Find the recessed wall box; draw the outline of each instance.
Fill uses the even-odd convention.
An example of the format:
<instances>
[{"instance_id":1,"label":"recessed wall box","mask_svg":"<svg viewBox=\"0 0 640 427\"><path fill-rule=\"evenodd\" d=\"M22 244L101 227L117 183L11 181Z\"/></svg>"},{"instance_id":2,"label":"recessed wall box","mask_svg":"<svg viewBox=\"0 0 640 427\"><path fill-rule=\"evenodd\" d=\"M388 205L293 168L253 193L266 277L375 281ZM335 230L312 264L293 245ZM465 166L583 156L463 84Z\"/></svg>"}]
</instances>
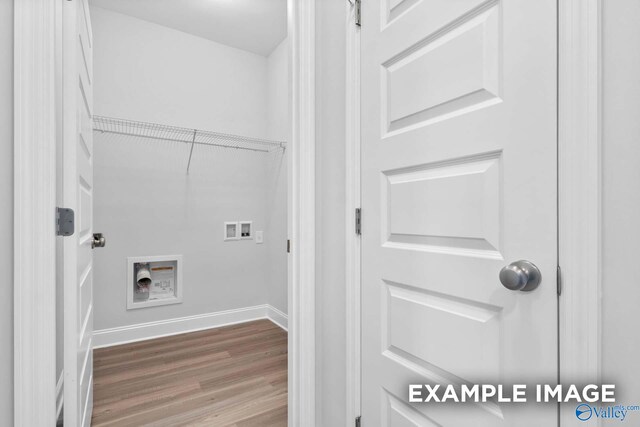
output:
<instances>
[{"instance_id":1,"label":"recessed wall box","mask_svg":"<svg viewBox=\"0 0 640 427\"><path fill-rule=\"evenodd\" d=\"M240 239L252 239L253 237L252 221L240 221L239 223L240 235Z\"/></svg>"},{"instance_id":2,"label":"recessed wall box","mask_svg":"<svg viewBox=\"0 0 640 427\"><path fill-rule=\"evenodd\" d=\"M182 255L171 255L169 256L131 257L127 258L127 309L133 309L165 305L182 303Z\"/></svg>"},{"instance_id":3,"label":"recessed wall box","mask_svg":"<svg viewBox=\"0 0 640 427\"><path fill-rule=\"evenodd\" d=\"M225 222L224 227L224 241L238 240L239 238L239 226L238 222Z\"/></svg>"}]
</instances>

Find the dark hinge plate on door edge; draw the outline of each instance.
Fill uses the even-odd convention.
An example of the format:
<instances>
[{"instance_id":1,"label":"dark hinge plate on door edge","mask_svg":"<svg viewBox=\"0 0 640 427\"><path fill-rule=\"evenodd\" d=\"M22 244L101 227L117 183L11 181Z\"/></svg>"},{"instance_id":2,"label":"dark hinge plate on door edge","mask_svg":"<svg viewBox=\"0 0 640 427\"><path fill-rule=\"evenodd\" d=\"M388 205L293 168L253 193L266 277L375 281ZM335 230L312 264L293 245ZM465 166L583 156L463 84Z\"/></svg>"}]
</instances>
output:
<instances>
[{"instance_id":1,"label":"dark hinge plate on door edge","mask_svg":"<svg viewBox=\"0 0 640 427\"><path fill-rule=\"evenodd\" d=\"M357 416L355 420L355 427L361 427L361 416Z\"/></svg>"},{"instance_id":2,"label":"dark hinge plate on door edge","mask_svg":"<svg viewBox=\"0 0 640 427\"><path fill-rule=\"evenodd\" d=\"M56 234L59 236L70 236L74 234L74 227L75 219L74 210L67 208L61 208L57 207L56 210Z\"/></svg>"},{"instance_id":3,"label":"dark hinge plate on door edge","mask_svg":"<svg viewBox=\"0 0 640 427\"><path fill-rule=\"evenodd\" d=\"M361 235L362 231L362 213L361 208L356 208L355 211L355 231L357 235Z\"/></svg>"},{"instance_id":4,"label":"dark hinge plate on door edge","mask_svg":"<svg viewBox=\"0 0 640 427\"><path fill-rule=\"evenodd\" d=\"M561 267L559 266L557 266L557 295L560 296L561 296L562 292L562 280Z\"/></svg>"},{"instance_id":5,"label":"dark hinge plate on door edge","mask_svg":"<svg viewBox=\"0 0 640 427\"><path fill-rule=\"evenodd\" d=\"M361 26L361 1L363 0L348 0L349 3L353 6L354 10L354 21L356 26Z\"/></svg>"}]
</instances>

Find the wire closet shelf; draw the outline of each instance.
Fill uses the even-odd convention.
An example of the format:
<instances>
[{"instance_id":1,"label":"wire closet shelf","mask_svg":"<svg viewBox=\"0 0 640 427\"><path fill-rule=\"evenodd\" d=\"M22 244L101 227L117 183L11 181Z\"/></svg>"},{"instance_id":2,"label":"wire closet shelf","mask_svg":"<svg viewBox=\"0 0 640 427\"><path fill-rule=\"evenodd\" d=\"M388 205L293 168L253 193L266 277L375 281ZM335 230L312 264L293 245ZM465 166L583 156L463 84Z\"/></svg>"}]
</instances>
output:
<instances>
[{"instance_id":1,"label":"wire closet shelf","mask_svg":"<svg viewBox=\"0 0 640 427\"><path fill-rule=\"evenodd\" d=\"M254 138L236 135L203 130L186 128L160 124L100 116L93 116L93 128L95 132L121 135L154 140L186 143L191 146L187 171L189 171L194 146L198 145L266 153L271 153L277 151L284 151L286 147L286 142Z\"/></svg>"}]
</instances>

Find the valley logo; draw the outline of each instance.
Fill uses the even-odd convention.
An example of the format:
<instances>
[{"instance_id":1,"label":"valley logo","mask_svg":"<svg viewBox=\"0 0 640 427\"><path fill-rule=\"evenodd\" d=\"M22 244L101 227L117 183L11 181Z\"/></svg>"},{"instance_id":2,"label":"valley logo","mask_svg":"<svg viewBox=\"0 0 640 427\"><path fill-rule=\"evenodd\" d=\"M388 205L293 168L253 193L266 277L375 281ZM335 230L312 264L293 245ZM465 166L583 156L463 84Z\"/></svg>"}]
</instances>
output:
<instances>
[{"instance_id":1,"label":"valley logo","mask_svg":"<svg viewBox=\"0 0 640 427\"><path fill-rule=\"evenodd\" d=\"M600 419L624 421L630 411L640 411L640 405L632 405L628 406L620 405L604 407L598 407L587 404L581 404L576 407L575 413L578 420L587 422L592 419Z\"/></svg>"}]
</instances>

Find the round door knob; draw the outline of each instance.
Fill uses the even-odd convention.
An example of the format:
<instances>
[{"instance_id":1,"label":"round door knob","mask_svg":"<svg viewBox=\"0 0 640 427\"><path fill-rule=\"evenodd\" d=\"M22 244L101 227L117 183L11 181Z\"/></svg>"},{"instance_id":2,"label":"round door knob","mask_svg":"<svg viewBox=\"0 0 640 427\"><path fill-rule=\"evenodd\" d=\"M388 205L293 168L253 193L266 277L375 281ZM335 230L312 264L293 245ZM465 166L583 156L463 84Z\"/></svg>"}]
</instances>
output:
<instances>
[{"instance_id":1,"label":"round door knob","mask_svg":"<svg viewBox=\"0 0 640 427\"><path fill-rule=\"evenodd\" d=\"M541 274L539 269L531 262L525 260L521 260L512 263L502 268L499 275L499 279L504 287L510 290L527 292L532 291L539 286L541 279Z\"/></svg>"},{"instance_id":2,"label":"round door knob","mask_svg":"<svg viewBox=\"0 0 640 427\"><path fill-rule=\"evenodd\" d=\"M102 233L94 233L93 235L93 239L91 243L91 245L92 249L105 247L106 243L106 240Z\"/></svg>"}]
</instances>

